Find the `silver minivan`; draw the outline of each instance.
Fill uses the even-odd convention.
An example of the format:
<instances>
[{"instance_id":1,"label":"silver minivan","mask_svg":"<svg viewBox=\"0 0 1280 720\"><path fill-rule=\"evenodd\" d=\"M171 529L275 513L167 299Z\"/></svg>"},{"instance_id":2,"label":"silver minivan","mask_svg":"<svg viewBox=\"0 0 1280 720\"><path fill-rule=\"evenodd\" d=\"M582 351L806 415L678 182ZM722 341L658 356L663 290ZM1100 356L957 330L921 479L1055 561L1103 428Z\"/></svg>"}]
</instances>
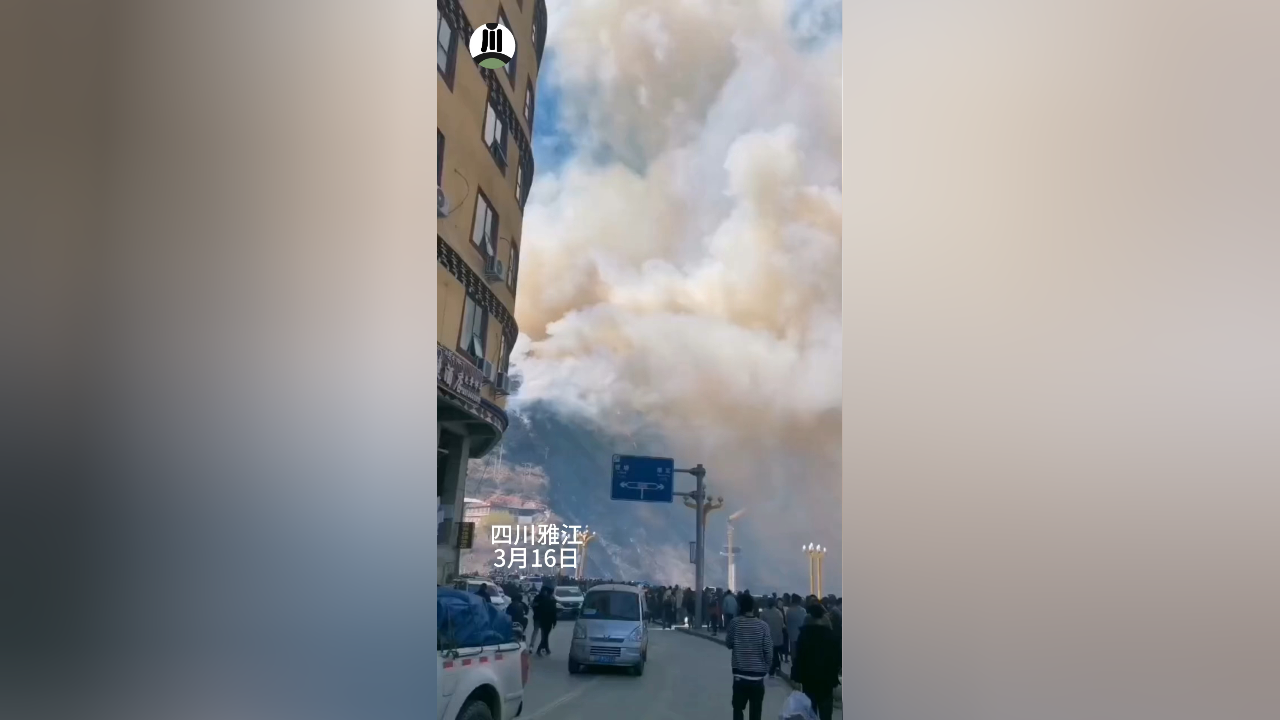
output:
<instances>
[{"instance_id":1,"label":"silver minivan","mask_svg":"<svg viewBox=\"0 0 1280 720\"><path fill-rule=\"evenodd\" d=\"M642 675L647 658L648 630L644 619L647 613L642 588L619 584L604 584L589 589L583 599L581 611L574 627L568 664L570 673L577 673L587 666L617 666L628 667L634 675Z\"/></svg>"}]
</instances>

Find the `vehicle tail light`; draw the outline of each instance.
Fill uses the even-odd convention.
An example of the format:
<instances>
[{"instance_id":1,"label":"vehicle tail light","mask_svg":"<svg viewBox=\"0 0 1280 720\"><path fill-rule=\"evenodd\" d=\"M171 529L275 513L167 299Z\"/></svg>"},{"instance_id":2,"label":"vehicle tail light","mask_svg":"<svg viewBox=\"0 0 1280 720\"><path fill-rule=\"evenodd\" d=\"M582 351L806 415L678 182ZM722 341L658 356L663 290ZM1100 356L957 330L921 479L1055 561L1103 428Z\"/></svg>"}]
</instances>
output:
<instances>
[{"instance_id":1,"label":"vehicle tail light","mask_svg":"<svg viewBox=\"0 0 1280 720\"><path fill-rule=\"evenodd\" d=\"M529 653L521 651L519 654L521 662L521 667L522 687L527 685L530 672L530 657Z\"/></svg>"}]
</instances>

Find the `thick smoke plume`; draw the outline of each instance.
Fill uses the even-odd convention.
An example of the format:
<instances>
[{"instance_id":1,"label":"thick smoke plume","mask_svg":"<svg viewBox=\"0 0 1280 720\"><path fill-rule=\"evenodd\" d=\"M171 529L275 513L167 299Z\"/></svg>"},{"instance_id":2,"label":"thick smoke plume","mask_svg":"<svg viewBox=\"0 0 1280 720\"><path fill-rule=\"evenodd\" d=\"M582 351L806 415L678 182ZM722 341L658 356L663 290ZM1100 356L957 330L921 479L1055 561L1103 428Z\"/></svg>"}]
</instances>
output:
<instances>
[{"instance_id":1,"label":"thick smoke plume","mask_svg":"<svg viewBox=\"0 0 1280 720\"><path fill-rule=\"evenodd\" d=\"M518 321L526 336L516 348L516 361L526 377L520 400L549 400L618 429L656 428L668 439L679 463L704 463L712 491L783 522L744 523L739 538L760 548L756 568L802 590L807 581L797 545L811 540L838 547L841 379L840 49L838 3L808 3L799 9L773 0L746 3L608 0L551 5L549 60L540 84L561 95L559 124L574 136L576 154L557 170L539 172L525 217ZM837 557L827 573L830 590L839 582ZM833 35L814 38L826 26ZM673 555L683 564L683 545Z\"/></svg>"}]
</instances>

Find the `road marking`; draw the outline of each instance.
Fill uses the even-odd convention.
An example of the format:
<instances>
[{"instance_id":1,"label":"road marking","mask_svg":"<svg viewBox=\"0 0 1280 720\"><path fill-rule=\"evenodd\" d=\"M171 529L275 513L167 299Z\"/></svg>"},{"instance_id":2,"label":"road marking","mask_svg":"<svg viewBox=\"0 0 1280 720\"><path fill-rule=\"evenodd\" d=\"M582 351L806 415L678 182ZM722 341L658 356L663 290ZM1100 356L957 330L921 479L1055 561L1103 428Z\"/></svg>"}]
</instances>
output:
<instances>
[{"instance_id":1,"label":"road marking","mask_svg":"<svg viewBox=\"0 0 1280 720\"><path fill-rule=\"evenodd\" d=\"M588 690L591 686L597 682L600 676L598 676L585 681L580 687L569 692L535 712L526 716L522 716L522 720L533 720L543 716L552 710L580 696Z\"/></svg>"}]
</instances>

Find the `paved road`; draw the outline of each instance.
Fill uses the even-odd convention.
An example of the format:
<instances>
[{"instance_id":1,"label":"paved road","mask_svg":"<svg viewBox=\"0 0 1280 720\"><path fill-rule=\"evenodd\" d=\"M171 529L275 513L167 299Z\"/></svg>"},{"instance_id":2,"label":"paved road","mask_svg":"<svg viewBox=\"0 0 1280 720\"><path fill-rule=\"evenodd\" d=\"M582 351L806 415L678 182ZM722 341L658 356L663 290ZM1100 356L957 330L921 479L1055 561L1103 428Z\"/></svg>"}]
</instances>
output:
<instances>
[{"instance_id":1,"label":"paved road","mask_svg":"<svg viewBox=\"0 0 1280 720\"><path fill-rule=\"evenodd\" d=\"M679 632L652 628L647 665L643 677L631 677L622 670L604 669L571 676L567 669L567 655L572 633L573 621L561 621L551 635L551 656L532 658L531 678L525 692L524 707L520 720L678 720L731 718L731 679L729 673L729 651L722 646ZM768 679L762 720L775 720L779 715L782 702L792 690L781 679ZM834 718L842 718L841 710L836 710Z\"/></svg>"}]
</instances>

